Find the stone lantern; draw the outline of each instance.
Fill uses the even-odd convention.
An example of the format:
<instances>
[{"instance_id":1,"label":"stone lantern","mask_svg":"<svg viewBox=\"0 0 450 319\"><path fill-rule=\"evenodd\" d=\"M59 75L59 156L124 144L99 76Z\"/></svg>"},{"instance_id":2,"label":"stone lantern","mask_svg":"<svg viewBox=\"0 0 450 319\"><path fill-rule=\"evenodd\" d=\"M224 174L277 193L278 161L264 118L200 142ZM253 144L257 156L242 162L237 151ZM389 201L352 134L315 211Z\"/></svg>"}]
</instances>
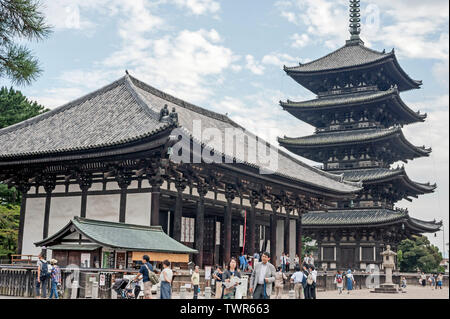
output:
<instances>
[{"instance_id":1,"label":"stone lantern","mask_svg":"<svg viewBox=\"0 0 450 319\"><path fill-rule=\"evenodd\" d=\"M391 250L390 245L386 245L386 250L381 253L381 255L383 258L383 267L385 271L385 283L381 285L372 292L377 293L399 293L398 285L393 283L392 278L393 269L395 268L395 256L398 254Z\"/></svg>"}]
</instances>

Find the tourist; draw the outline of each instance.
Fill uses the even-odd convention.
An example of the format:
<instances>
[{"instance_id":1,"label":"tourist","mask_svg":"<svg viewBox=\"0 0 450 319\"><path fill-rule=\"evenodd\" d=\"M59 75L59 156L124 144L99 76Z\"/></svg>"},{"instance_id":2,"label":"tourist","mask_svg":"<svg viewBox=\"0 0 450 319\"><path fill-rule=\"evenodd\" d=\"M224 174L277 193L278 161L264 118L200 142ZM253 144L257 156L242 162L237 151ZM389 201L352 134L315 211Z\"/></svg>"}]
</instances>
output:
<instances>
[{"instance_id":1,"label":"tourist","mask_svg":"<svg viewBox=\"0 0 450 319\"><path fill-rule=\"evenodd\" d=\"M305 254L304 258L303 259L303 266L307 266L309 263L309 259L308 254Z\"/></svg>"},{"instance_id":2,"label":"tourist","mask_svg":"<svg viewBox=\"0 0 450 319\"><path fill-rule=\"evenodd\" d=\"M429 279L428 277L429 284L430 282L430 286L433 290L435 287L435 278L433 274L430 274Z\"/></svg>"},{"instance_id":3,"label":"tourist","mask_svg":"<svg viewBox=\"0 0 450 319\"><path fill-rule=\"evenodd\" d=\"M420 279L419 279L422 286L422 287L426 287L426 276L424 272L422 272L420 276Z\"/></svg>"},{"instance_id":4,"label":"tourist","mask_svg":"<svg viewBox=\"0 0 450 319\"><path fill-rule=\"evenodd\" d=\"M172 282L173 274L172 270L170 268L170 263L168 260L164 260L162 266L163 264L163 270L161 271L160 278L160 299L171 299L171 294L172 290L171 286Z\"/></svg>"},{"instance_id":5,"label":"tourist","mask_svg":"<svg viewBox=\"0 0 450 319\"><path fill-rule=\"evenodd\" d=\"M303 279L302 283L304 294L304 298L306 299L310 299L310 292L309 288L307 284L307 279L310 274L309 270L306 264L305 266L304 264L303 269Z\"/></svg>"},{"instance_id":6,"label":"tourist","mask_svg":"<svg viewBox=\"0 0 450 319\"><path fill-rule=\"evenodd\" d=\"M217 299L221 299L223 290L222 283L223 273L221 267L218 265L216 265L216 269L212 276L214 277L216 287L215 292L215 298Z\"/></svg>"},{"instance_id":7,"label":"tourist","mask_svg":"<svg viewBox=\"0 0 450 319\"><path fill-rule=\"evenodd\" d=\"M237 268L237 262L235 258L233 257L230 261L228 267L228 268L223 274L223 289L222 298L225 299L235 299L236 295L236 288L240 283L241 274Z\"/></svg>"},{"instance_id":8,"label":"tourist","mask_svg":"<svg viewBox=\"0 0 450 319\"><path fill-rule=\"evenodd\" d=\"M300 260L298 254L296 254L294 260L294 271L295 269L295 268L298 264L299 266Z\"/></svg>"},{"instance_id":9,"label":"tourist","mask_svg":"<svg viewBox=\"0 0 450 319\"><path fill-rule=\"evenodd\" d=\"M314 258L312 252L309 257L309 265L314 266Z\"/></svg>"},{"instance_id":10,"label":"tourist","mask_svg":"<svg viewBox=\"0 0 450 319\"><path fill-rule=\"evenodd\" d=\"M289 253L287 253L286 256L286 271L289 272L290 270L291 259L290 258Z\"/></svg>"},{"instance_id":11,"label":"tourist","mask_svg":"<svg viewBox=\"0 0 450 319\"><path fill-rule=\"evenodd\" d=\"M344 282L343 277L340 271L337 271L337 275L336 273L334 283L336 284L339 294L342 294L343 286L344 286Z\"/></svg>"},{"instance_id":12,"label":"tourist","mask_svg":"<svg viewBox=\"0 0 450 319\"><path fill-rule=\"evenodd\" d=\"M138 282L139 281L141 276L143 281L144 287L144 299L152 299L152 281L150 280L150 276L154 275L153 271L153 267L150 263L150 259L148 255L144 255L142 258L142 266L141 266L138 274L134 279L134 281Z\"/></svg>"},{"instance_id":13,"label":"tourist","mask_svg":"<svg viewBox=\"0 0 450 319\"><path fill-rule=\"evenodd\" d=\"M254 263L259 262L260 258L260 254L257 252L255 252L253 256L254 260Z\"/></svg>"},{"instance_id":14,"label":"tourist","mask_svg":"<svg viewBox=\"0 0 450 319\"><path fill-rule=\"evenodd\" d=\"M280 263L282 268L282 272L286 272L286 260L287 262L286 257L284 252L283 252L280 258Z\"/></svg>"},{"instance_id":15,"label":"tourist","mask_svg":"<svg viewBox=\"0 0 450 319\"><path fill-rule=\"evenodd\" d=\"M37 271L36 292L36 297L39 298L41 297L41 291L39 290L42 290L42 296L43 298L47 298L47 284L48 280L50 277L49 263L44 259L44 254L42 253L38 256L37 267L38 267Z\"/></svg>"},{"instance_id":16,"label":"tourist","mask_svg":"<svg viewBox=\"0 0 450 319\"><path fill-rule=\"evenodd\" d=\"M247 268L247 259L243 252L239 258L240 266L240 270L245 271Z\"/></svg>"},{"instance_id":17,"label":"tourist","mask_svg":"<svg viewBox=\"0 0 450 319\"><path fill-rule=\"evenodd\" d=\"M349 292L353 290L353 286L355 282L354 277L350 269L347 272L346 276L347 280L347 294L349 294L351 293Z\"/></svg>"},{"instance_id":18,"label":"tourist","mask_svg":"<svg viewBox=\"0 0 450 319\"><path fill-rule=\"evenodd\" d=\"M288 280L287 279L286 275L282 272L282 268L280 267L279 266L275 275L275 298L277 299L281 299L283 291L284 285L284 280Z\"/></svg>"},{"instance_id":19,"label":"tourist","mask_svg":"<svg viewBox=\"0 0 450 319\"><path fill-rule=\"evenodd\" d=\"M200 276L199 271L199 266L195 266L194 271L191 277L191 283L193 286L193 299L198 299L199 287Z\"/></svg>"},{"instance_id":20,"label":"tourist","mask_svg":"<svg viewBox=\"0 0 450 319\"><path fill-rule=\"evenodd\" d=\"M437 278L437 287L439 287L439 289L442 289L443 278L443 274L441 273L440 272Z\"/></svg>"},{"instance_id":21,"label":"tourist","mask_svg":"<svg viewBox=\"0 0 450 319\"><path fill-rule=\"evenodd\" d=\"M262 262L257 264L255 266L250 279L250 287L249 291L253 294L253 299L270 299L272 289L272 285L275 281L275 277L276 273L275 267L269 262L270 258L270 254L267 252L262 253Z\"/></svg>"},{"instance_id":22,"label":"tourist","mask_svg":"<svg viewBox=\"0 0 450 319\"><path fill-rule=\"evenodd\" d=\"M253 269L253 258L251 257L249 257L248 262L248 271L252 271Z\"/></svg>"},{"instance_id":23,"label":"tourist","mask_svg":"<svg viewBox=\"0 0 450 319\"><path fill-rule=\"evenodd\" d=\"M402 292L406 292L405 290L407 286L407 283L406 278L407 277L403 276L401 278L401 284Z\"/></svg>"},{"instance_id":24,"label":"tourist","mask_svg":"<svg viewBox=\"0 0 450 319\"><path fill-rule=\"evenodd\" d=\"M313 265L310 267L310 271L312 276L313 282L311 286L310 287L310 298L312 299L316 299L316 295L317 277L317 271Z\"/></svg>"},{"instance_id":25,"label":"tourist","mask_svg":"<svg viewBox=\"0 0 450 319\"><path fill-rule=\"evenodd\" d=\"M299 265L296 265L294 270L295 270L294 274L291 276L290 281L294 284L295 298L296 299L304 299L304 288L303 290L304 275Z\"/></svg>"},{"instance_id":26,"label":"tourist","mask_svg":"<svg viewBox=\"0 0 450 319\"><path fill-rule=\"evenodd\" d=\"M57 260L55 259L51 259L50 263L51 267L50 275L51 281L51 289L49 299L53 299L52 298L54 295L56 300L59 298L58 293L58 286L61 285L61 271L59 267L57 265Z\"/></svg>"}]
</instances>

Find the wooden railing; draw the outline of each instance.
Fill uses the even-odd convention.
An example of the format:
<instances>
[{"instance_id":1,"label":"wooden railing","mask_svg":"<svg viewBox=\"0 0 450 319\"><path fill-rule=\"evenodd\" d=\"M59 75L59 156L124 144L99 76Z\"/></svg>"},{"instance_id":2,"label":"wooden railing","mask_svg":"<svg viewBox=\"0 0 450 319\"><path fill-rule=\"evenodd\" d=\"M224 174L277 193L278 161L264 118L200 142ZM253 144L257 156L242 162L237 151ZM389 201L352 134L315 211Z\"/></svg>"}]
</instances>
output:
<instances>
[{"instance_id":1,"label":"wooden railing","mask_svg":"<svg viewBox=\"0 0 450 319\"><path fill-rule=\"evenodd\" d=\"M11 264L15 265L16 264L24 264L31 265L37 261L38 257L39 256L31 255L19 255L13 254L15 255L11 255Z\"/></svg>"}]
</instances>

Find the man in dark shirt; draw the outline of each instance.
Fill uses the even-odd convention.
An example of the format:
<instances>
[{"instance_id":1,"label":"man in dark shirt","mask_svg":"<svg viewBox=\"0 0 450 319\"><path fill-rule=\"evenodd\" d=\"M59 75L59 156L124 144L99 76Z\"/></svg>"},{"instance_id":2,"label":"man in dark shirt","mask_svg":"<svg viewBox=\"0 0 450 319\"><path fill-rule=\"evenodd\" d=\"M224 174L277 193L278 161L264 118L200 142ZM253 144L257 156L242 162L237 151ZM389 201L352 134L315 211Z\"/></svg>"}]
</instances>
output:
<instances>
[{"instance_id":1,"label":"man in dark shirt","mask_svg":"<svg viewBox=\"0 0 450 319\"><path fill-rule=\"evenodd\" d=\"M139 271L139 273L135 278L134 280L136 281L140 280L141 274L144 285L144 298L147 299L152 299L152 291L151 293L152 287L152 283L149 278L149 271L153 272L153 268L151 264L150 263L150 259L148 255L144 255L142 261L143 265L141 267Z\"/></svg>"}]
</instances>

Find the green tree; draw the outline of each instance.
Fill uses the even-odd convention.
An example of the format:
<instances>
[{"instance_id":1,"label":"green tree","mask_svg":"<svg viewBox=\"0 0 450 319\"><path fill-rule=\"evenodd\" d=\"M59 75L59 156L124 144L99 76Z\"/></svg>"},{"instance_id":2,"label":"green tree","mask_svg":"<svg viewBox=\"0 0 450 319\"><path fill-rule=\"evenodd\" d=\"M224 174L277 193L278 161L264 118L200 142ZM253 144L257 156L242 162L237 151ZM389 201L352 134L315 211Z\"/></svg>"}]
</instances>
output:
<instances>
[{"instance_id":1,"label":"green tree","mask_svg":"<svg viewBox=\"0 0 450 319\"><path fill-rule=\"evenodd\" d=\"M413 239L406 239L401 242L398 247L398 254L397 259L400 270L406 272L414 272L418 270L428 273L433 272L437 272L441 270L439 265L443 258L437 247L431 244L427 237L423 236L414 236Z\"/></svg>"},{"instance_id":2,"label":"green tree","mask_svg":"<svg viewBox=\"0 0 450 319\"><path fill-rule=\"evenodd\" d=\"M18 235L18 231L20 214L20 207L17 205L0 205L0 256L7 256L16 252Z\"/></svg>"},{"instance_id":3,"label":"green tree","mask_svg":"<svg viewBox=\"0 0 450 319\"><path fill-rule=\"evenodd\" d=\"M316 245L312 245L311 243L313 240L312 238L303 236L302 239L302 252L304 256L304 254L308 254L308 255L314 252L318 249ZM302 256L298 256L301 258L302 258Z\"/></svg>"},{"instance_id":4,"label":"green tree","mask_svg":"<svg viewBox=\"0 0 450 319\"><path fill-rule=\"evenodd\" d=\"M23 45L15 43L20 39L31 40L41 40L50 34L51 28L46 24L44 15L39 10L41 4L39 0L0 0L0 77L9 77L16 85L29 84L37 78L42 71L39 66L39 62L29 49Z\"/></svg>"}]
</instances>

